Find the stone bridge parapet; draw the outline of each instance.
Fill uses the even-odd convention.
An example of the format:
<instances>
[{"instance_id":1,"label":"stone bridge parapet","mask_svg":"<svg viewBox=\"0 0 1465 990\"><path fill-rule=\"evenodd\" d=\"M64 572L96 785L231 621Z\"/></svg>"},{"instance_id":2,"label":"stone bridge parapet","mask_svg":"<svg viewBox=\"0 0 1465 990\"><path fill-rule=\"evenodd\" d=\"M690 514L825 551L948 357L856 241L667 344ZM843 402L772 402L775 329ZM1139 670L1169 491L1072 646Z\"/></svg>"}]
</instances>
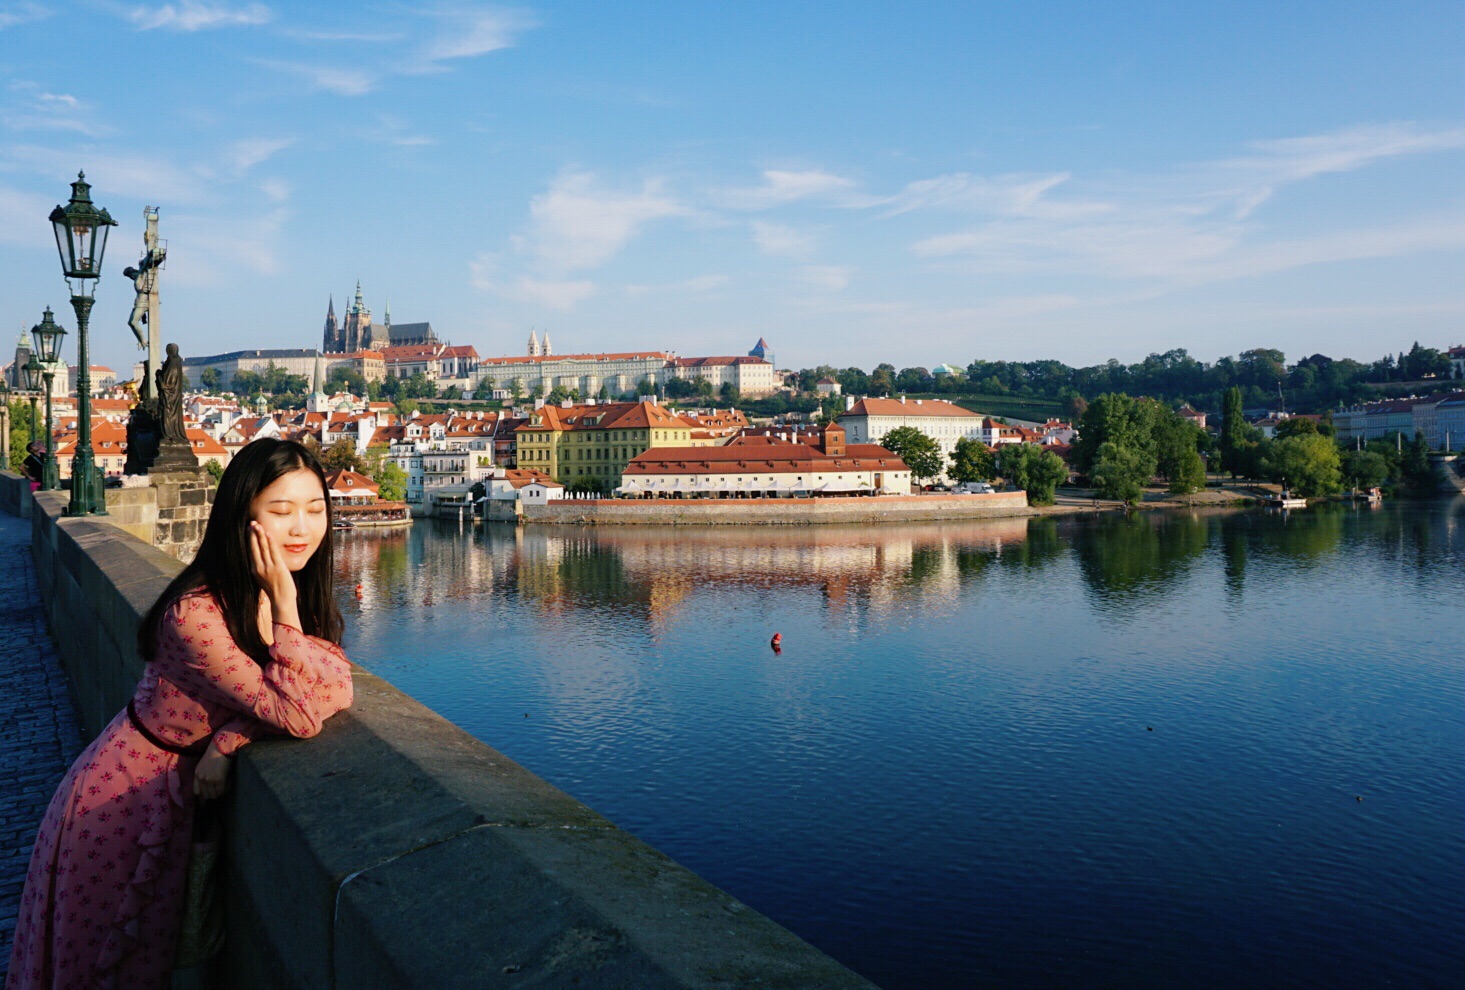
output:
<instances>
[{"instance_id":1,"label":"stone bridge parapet","mask_svg":"<svg viewBox=\"0 0 1465 990\"><path fill-rule=\"evenodd\" d=\"M410 988L507 987L744 988L870 988L872 984L360 667L355 670L355 706L329 721L317 739L260 741L240 753L227 809L227 949L216 965L215 985L230 988ZM30 510L38 583L85 731L93 735L126 703L143 668L135 648L136 625L182 564L101 518L65 518L65 492L30 493L24 480L8 472L0 480L0 507Z\"/></svg>"}]
</instances>

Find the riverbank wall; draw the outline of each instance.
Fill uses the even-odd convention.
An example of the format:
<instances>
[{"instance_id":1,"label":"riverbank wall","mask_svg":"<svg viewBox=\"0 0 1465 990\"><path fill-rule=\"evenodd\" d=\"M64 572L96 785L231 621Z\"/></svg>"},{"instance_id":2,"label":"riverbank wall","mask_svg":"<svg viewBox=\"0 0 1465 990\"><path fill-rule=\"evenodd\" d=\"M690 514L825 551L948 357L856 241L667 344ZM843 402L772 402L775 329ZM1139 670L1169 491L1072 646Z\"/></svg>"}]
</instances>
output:
<instances>
[{"instance_id":1,"label":"riverbank wall","mask_svg":"<svg viewBox=\"0 0 1465 990\"><path fill-rule=\"evenodd\" d=\"M230 988L636 987L641 988L869 988L873 985L373 675L356 668L354 707L329 720L315 740L260 740L239 753L226 809L227 949L213 967L212 986ZM67 518L65 492L31 493L25 480L6 472L0 478L0 506L29 512L40 596L86 733L94 736L127 702L143 669L134 638L141 619L183 564L101 517Z\"/></svg>"},{"instance_id":2,"label":"riverbank wall","mask_svg":"<svg viewBox=\"0 0 1465 990\"><path fill-rule=\"evenodd\" d=\"M686 525L690 526L855 524L975 519L1033 514L1022 491L975 495L946 494L818 499L648 499L558 500L542 505L522 505L520 518L527 523L612 525Z\"/></svg>"}]
</instances>

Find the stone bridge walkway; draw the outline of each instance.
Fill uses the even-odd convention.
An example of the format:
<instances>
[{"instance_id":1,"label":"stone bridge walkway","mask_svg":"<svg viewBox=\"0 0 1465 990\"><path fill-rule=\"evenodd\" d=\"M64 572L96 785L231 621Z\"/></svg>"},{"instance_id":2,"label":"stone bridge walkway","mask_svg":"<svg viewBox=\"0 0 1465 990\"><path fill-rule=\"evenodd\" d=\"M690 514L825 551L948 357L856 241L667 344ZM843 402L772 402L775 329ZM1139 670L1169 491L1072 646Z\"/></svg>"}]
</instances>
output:
<instances>
[{"instance_id":1,"label":"stone bridge walkway","mask_svg":"<svg viewBox=\"0 0 1465 990\"><path fill-rule=\"evenodd\" d=\"M56 785L82 747L78 724L40 602L30 550L31 521L0 512L0 981L6 974L20 896L36 830Z\"/></svg>"}]
</instances>

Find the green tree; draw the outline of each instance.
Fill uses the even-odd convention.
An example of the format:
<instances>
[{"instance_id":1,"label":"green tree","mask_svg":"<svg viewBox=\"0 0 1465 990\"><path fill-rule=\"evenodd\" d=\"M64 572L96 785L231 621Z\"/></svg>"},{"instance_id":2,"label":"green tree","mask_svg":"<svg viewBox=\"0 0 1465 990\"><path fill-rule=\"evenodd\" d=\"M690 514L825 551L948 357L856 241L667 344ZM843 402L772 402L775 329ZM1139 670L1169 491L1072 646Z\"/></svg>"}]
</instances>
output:
<instances>
[{"instance_id":1,"label":"green tree","mask_svg":"<svg viewBox=\"0 0 1465 990\"><path fill-rule=\"evenodd\" d=\"M511 379L509 390L513 398L517 400L522 399L525 395L525 388L523 380L518 377Z\"/></svg>"},{"instance_id":2,"label":"green tree","mask_svg":"<svg viewBox=\"0 0 1465 990\"><path fill-rule=\"evenodd\" d=\"M1142 450L1111 442L1100 445L1089 474L1102 497L1122 500L1127 506L1142 500L1144 489L1155 472L1156 464L1154 456Z\"/></svg>"},{"instance_id":3,"label":"green tree","mask_svg":"<svg viewBox=\"0 0 1465 990\"><path fill-rule=\"evenodd\" d=\"M1404 444L1400 466L1402 480L1418 495L1432 494L1437 491L1440 479L1438 471L1429 456L1429 448L1422 432L1416 431L1413 440Z\"/></svg>"},{"instance_id":4,"label":"green tree","mask_svg":"<svg viewBox=\"0 0 1465 990\"><path fill-rule=\"evenodd\" d=\"M654 394L655 389L649 378L643 377L636 383L636 394L639 396L648 396Z\"/></svg>"},{"instance_id":5,"label":"green tree","mask_svg":"<svg viewBox=\"0 0 1465 990\"><path fill-rule=\"evenodd\" d=\"M347 437L341 437L332 443L323 453L320 458L322 466L327 471L339 469L359 470L360 467L355 443Z\"/></svg>"},{"instance_id":6,"label":"green tree","mask_svg":"<svg viewBox=\"0 0 1465 990\"><path fill-rule=\"evenodd\" d=\"M1336 494L1341 490L1341 463L1338 450L1333 441L1314 433L1273 439L1266 444L1262 456L1262 473L1271 480L1285 483L1286 487L1304 497L1317 497Z\"/></svg>"},{"instance_id":7,"label":"green tree","mask_svg":"<svg viewBox=\"0 0 1465 990\"><path fill-rule=\"evenodd\" d=\"M241 396L262 394L266 391L264 379L259 374L249 371L239 371L234 376L231 383L231 391Z\"/></svg>"},{"instance_id":8,"label":"green tree","mask_svg":"<svg viewBox=\"0 0 1465 990\"><path fill-rule=\"evenodd\" d=\"M950 476L958 482L991 481L996 475L996 466L993 451L980 441L963 437L956 441L951 460Z\"/></svg>"},{"instance_id":9,"label":"green tree","mask_svg":"<svg viewBox=\"0 0 1465 990\"><path fill-rule=\"evenodd\" d=\"M339 391L343 391L356 396L364 396L367 392L367 384L364 376L361 372L344 365L338 365L328 375L323 391L329 394Z\"/></svg>"},{"instance_id":10,"label":"green tree","mask_svg":"<svg viewBox=\"0 0 1465 990\"><path fill-rule=\"evenodd\" d=\"M1228 472L1235 478L1239 475L1250 476L1253 472L1257 439L1255 429L1246 422L1243 411L1243 396L1240 388L1233 386L1226 391L1223 403L1222 422L1219 441L1220 463L1221 470Z\"/></svg>"},{"instance_id":11,"label":"green tree","mask_svg":"<svg viewBox=\"0 0 1465 990\"><path fill-rule=\"evenodd\" d=\"M204 369L200 374L199 380L202 387L206 390L212 393L221 390L222 386L222 375L216 367L211 366Z\"/></svg>"},{"instance_id":12,"label":"green tree","mask_svg":"<svg viewBox=\"0 0 1465 990\"><path fill-rule=\"evenodd\" d=\"M600 401L608 401L610 398L610 394L607 386L602 385L597 394L596 398Z\"/></svg>"},{"instance_id":13,"label":"green tree","mask_svg":"<svg viewBox=\"0 0 1465 990\"><path fill-rule=\"evenodd\" d=\"M694 383L695 393L699 399L710 399L714 394L714 388L711 382L704 377L698 376Z\"/></svg>"},{"instance_id":14,"label":"green tree","mask_svg":"<svg viewBox=\"0 0 1465 990\"><path fill-rule=\"evenodd\" d=\"M1390 477L1390 467L1386 458L1381 454L1368 450L1352 450L1344 453L1341 458L1343 476L1355 487L1366 489L1383 485Z\"/></svg>"},{"instance_id":15,"label":"green tree","mask_svg":"<svg viewBox=\"0 0 1465 990\"><path fill-rule=\"evenodd\" d=\"M1179 495L1188 495L1204 489L1206 484L1205 464L1199 453L1192 448L1182 459L1175 473L1170 476L1169 493Z\"/></svg>"},{"instance_id":16,"label":"green tree","mask_svg":"<svg viewBox=\"0 0 1465 990\"><path fill-rule=\"evenodd\" d=\"M1158 473L1168 481L1174 481L1192 470L1192 460L1199 461L1199 452L1205 441L1205 433L1192 422L1171 409L1162 409L1157 413L1153 434ZM1200 468L1203 483L1204 465L1201 461Z\"/></svg>"},{"instance_id":17,"label":"green tree","mask_svg":"<svg viewBox=\"0 0 1465 990\"><path fill-rule=\"evenodd\" d=\"M473 393L473 399L483 401L492 399L495 382L494 378L490 376L483 376L478 382Z\"/></svg>"},{"instance_id":18,"label":"green tree","mask_svg":"<svg viewBox=\"0 0 1465 990\"><path fill-rule=\"evenodd\" d=\"M587 476L578 477L570 482L566 490L571 493L604 494L609 490L609 484L607 480Z\"/></svg>"},{"instance_id":19,"label":"green tree","mask_svg":"<svg viewBox=\"0 0 1465 990\"><path fill-rule=\"evenodd\" d=\"M403 417L410 417L413 412L418 412L420 405L417 400L409 398L403 398L396 401L395 406L398 414Z\"/></svg>"},{"instance_id":20,"label":"green tree","mask_svg":"<svg viewBox=\"0 0 1465 990\"><path fill-rule=\"evenodd\" d=\"M1316 422L1309 418L1298 416L1292 416L1284 420L1276 427L1275 436L1279 440L1295 436L1320 435L1320 431Z\"/></svg>"},{"instance_id":21,"label":"green tree","mask_svg":"<svg viewBox=\"0 0 1465 990\"><path fill-rule=\"evenodd\" d=\"M739 390L734 386L732 382L724 382L719 390L719 397L721 401L731 407L737 404L740 400Z\"/></svg>"},{"instance_id":22,"label":"green tree","mask_svg":"<svg viewBox=\"0 0 1465 990\"><path fill-rule=\"evenodd\" d=\"M379 485L378 498L387 501L403 501L406 496L408 478L404 470L394 462L386 460L381 465L380 469L374 473L371 478Z\"/></svg>"},{"instance_id":23,"label":"green tree","mask_svg":"<svg viewBox=\"0 0 1465 990\"><path fill-rule=\"evenodd\" d=\"M222 464L216 459L209 459L204 466L206 470L212 478L215 485L219 483L224 471Z\"/></svg>"},{"instance_id":24,"label":"green tree","mask_svg":"<svg viewBox=\"0 0 1465 990\"><path fill-rule=\"evenodd\" d=\"M1010 486L1025 491L1030 505L1050 505L1054 503L1056 487L1068 479L1068 467L1058 455L1035 444L1003 444L996 451L996 469Z\"/></svg>"},{"instance_id":25,"label":"green tree","mask_svg":"<svg viewBox=\"0 0 1465 990\"><path fill-rule=\"evenodd\" d=\"M868 384L872 395L882 397L889 396L894 389L894 367L882 363L869 377Z\"/></svg>"},{"instance_id":26,"label":"green tree","mask_svg":"<svg viewBox=\"0 0 1465 990\"><path fill-rule=\"evenodd\" d=\"M1082 473L1091 473L1100 447L1109 443L1139 451L1153 458L1156 447L1156 427L1166 410L1152 399L1135 399L1124 393L1103 393L1093 400L1085 411L1078 428L1080 432L1073 445L1074 464Z\"/></svg>"},{"instance_id":27,"label":"green tree","mask_svg":"<svg viewBox=\"0 0 1465 990\"><path fill-rule=\"evenodd\" d=\"M941 474L944 458L938 443L932 438L914 427L902 426L888 431L881 440L880 445L893 452L903 460L917 481L933 478Z\"/></svg>"},{"instance_id":28,"label":"green tree","mask_svg":"<svg viewBox=\"0 0 1465 990\"><path fill-rule=\"evenodd\" d=\"M546 402L551 405L558 405L568 400L572 400L572 390L562 385L556 385L549 393L546 397Z\"/></svg>"},{"instance_id":29,"label":"green tree","mask_svg":"<svg viewBox=\"0 0 1465 990\"><path fill-rule=\"evenodd\" d=\"M9 431L10 449L8 466L10 471L21 473L21 469L27 453L26 448L32 438L29 402L24 400L11 400L8 404L10 421Z\"/></svg>"}]
</instances>

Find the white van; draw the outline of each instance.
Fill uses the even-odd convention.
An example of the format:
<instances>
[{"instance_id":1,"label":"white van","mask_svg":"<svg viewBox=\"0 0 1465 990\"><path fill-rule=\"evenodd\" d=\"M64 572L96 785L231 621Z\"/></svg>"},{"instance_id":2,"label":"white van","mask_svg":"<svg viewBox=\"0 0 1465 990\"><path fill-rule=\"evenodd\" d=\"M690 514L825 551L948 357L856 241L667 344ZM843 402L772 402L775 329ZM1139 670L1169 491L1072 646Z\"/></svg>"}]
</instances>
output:
<instances>
[{"instance_id":1,"label":"white van","mask_svg":"<svg viewBox=\"0 0 1465 990\"><path fill-rule=\"evenodd\" d=\"M989 494L994 493L994 488L989 482L966 482L957 485L953 490L956 494Z\"/></svg>"}]
</instances>

